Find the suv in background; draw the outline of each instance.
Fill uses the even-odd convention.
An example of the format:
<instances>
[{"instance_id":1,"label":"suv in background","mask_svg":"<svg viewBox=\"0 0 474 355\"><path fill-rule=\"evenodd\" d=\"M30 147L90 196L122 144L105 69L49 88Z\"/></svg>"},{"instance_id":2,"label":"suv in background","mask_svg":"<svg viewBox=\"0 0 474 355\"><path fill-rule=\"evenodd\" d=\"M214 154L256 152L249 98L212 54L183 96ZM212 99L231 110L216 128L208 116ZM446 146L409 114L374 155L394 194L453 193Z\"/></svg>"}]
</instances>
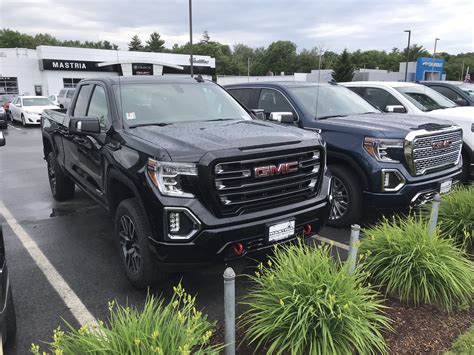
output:
<instances>
[{"instance_id":1,"label":"suv in background","mask_svg":"<svg viewBox=\"0 0 474 355\"><path fill-rule=\"evenodd\" d=\"M75 88L65 88L61 90L60 91L57 97L57 101L59 105L60 108L64 109L68 109L70 105L71 101L73 97L74 96Z\"/></svg>"},{"instance_id":2,"label":"suv in background","mask_svg":"<svg viewBox=\"0 0 474 355\"><path fill-rule=\"evenodd\" d=\"M418 116L427 116L436 117L448 120L461 127L463 131L463 140L464 142L462 151L463 165L463 181L467 183L470 178L474 177L474 107L459 106L451 100L432 89L426 86L420 84L407 82L392 82L362 81L360 82L348 82L342 84L357 93L373 105L386 112L406 113ZM411 122L416 123L420 119L417 117L413 117Z\"/></svg>"},{"instance_id":3,"label":"suv in background","mask_svg":"<svg viewBox=\"0 0 474 355\"><path fill-rule=\"evenodd\" d=\"M420 83L433 89L441 94L445 96L460 106L474 106L474 84L457 81L422 81Z\"/></svg>"},{"instance_id":4,"label":"suv in background","mask_svg":"<svg viewBox=\"0 0 474 355\"><path fill-rule=\"evenodd\" d=\"M332 176L332 203L330 223L335 226L347 226L358 221L363 214L386 209L390 210L422 204L431 199L436 192L447 192L459 181L461 173L460 153L462 142L462 133L460 128L453 125L449 122L429 117L424 118L384 114L357 95L343 86L334 83L322 84L303 82L269 82L267 83L250 83L225 86L228 91L250 109L259 110L263 119L275 120L288 125L320 132L327 145L327 163ZM451 142L448 146L438 144L447 140Z\"/></svg>"}]
</instances>

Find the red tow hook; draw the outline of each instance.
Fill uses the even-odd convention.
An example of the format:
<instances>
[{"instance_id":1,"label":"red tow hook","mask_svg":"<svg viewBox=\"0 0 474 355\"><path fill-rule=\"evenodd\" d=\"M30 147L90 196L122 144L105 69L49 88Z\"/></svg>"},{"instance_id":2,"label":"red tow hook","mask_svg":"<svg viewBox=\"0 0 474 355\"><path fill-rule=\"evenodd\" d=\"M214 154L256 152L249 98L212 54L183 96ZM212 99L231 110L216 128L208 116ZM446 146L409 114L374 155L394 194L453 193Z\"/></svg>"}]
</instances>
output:
<instances>
[{"instance_id":1,"label":"red tow hook","mask_svg":"<svg viewBox=\"0 0 474 355\"><path fill-rule=\"evenodd\" d=\"M244 250L243 244L241 242L237 242L231 247L236 256L241 256Z\"/></svg>"},{"instance_id":2,"label":"red tow hook","mask_svg":"<svg viewBox=\"0 0 474 355\"><path fill-rule=\"evenodd\" d=\"M312 232L312 225L310 224L306 224L304 227L303 233L304 231L304 236L310 236Z\"/></svg>"}]
</instances>

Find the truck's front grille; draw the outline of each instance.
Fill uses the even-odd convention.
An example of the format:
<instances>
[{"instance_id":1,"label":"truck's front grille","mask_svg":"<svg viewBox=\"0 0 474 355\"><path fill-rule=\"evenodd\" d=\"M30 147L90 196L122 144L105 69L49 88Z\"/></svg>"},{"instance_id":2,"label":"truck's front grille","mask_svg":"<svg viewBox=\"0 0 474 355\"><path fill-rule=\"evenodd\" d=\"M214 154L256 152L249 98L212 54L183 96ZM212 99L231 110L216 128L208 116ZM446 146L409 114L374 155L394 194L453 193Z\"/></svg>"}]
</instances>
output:
<instances>
[{"instance_id":1,"label":"truck's front grille","mask_svg":"<svg viewBox=\"0 0 474 355\"><path fill-rule=\"evenodd\" d=\"M323 168L321 161L323 161L323 154L319 149L313 149L285 154L281 151L275 154L259 158L234 161L224 161L215 165L213 171L212 190L218 202L220 211L223 215L233 215L247 213L260 210L264 208L281 206L285 204L303 200L315 194L318 188Z\"/></svg>"},{"instance_id":2,"label":"truck's front grille","mask_svg":"<svg viewBox=\"0 0 474 355\"><path fill-rule=\"evenodd\" d=\"M449 166L455 165L459 160L462 147L462 129L457 129L444 133L440 133L417 136L414 138L411 144L411 157L410 162L412 173L415 175L421 175L427 172Z\"/></svg>"}]
</instances>

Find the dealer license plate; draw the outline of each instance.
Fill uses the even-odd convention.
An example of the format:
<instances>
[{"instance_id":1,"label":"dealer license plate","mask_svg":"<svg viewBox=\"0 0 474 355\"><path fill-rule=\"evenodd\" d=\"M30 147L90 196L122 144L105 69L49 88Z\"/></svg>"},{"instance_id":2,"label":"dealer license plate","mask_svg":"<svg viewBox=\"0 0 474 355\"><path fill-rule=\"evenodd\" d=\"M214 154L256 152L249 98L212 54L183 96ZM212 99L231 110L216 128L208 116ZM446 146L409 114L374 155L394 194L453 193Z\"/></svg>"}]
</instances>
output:
<instances>
[{"instance_id":1,"label":"dealer license plate","mask_svg":"<svg viewBox=\"0 0 474 355\"><path fill-rule=\"evenodd\" d=\"M292 221L288 221L272 225L269 226L268 234L269 236L269 242L282 240L294 235L295 233L295 220L290 220Z\"/></svg>"},{"instance_id":2,"label":"dealer license plate","mask_svg":"<svg viewBox=\"0 0 474 355\"><path fill-rule=\"evenodd\" d=\"M445 194L451 191L452 187L452 180L448 180L443 182L440 184L440 194Z\"/></svg>"}]
</instances>

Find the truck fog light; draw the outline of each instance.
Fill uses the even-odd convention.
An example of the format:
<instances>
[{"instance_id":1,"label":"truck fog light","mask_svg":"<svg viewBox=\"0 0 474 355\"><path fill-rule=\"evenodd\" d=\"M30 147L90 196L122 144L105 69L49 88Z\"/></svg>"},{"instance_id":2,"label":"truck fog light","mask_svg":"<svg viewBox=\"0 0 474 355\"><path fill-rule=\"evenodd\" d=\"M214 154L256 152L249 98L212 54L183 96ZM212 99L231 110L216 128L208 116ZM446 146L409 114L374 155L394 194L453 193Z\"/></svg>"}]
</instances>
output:
<instances>
[{"instance_id":1,"label":"truck fog light","mask_svg":"<svg viewBox=\"0 0 474 355\"><path fill-rule=\"evenodd\" d=\"M397 170L395 169L382 169L382 191L389 192L394 192L398 191L405 185L406 181L402 174Z\"/></svg>"},{"instance_id":2,"label":"truck fog light","mask_svg":"<svg viewBox=\"0 0 474 355\"><path fill-rule=\"evenodd\" d=\"M172 234L173 233L179 232L180 228L180 212L169 212L169 230Z\"/></svg>"},{"instance_id":3,"label":"truck fog light","mask_svg":"<svg viewBox=\"0 0 474 355\"><path fill-rule=\"evenodd\" d=\"M168 238L174 240L187 240L191 238L200 230L201 226L200 222L189 210L185 208L173 207L166 207L165 209L167 234Z\"/></svg>"}]
</instances>

